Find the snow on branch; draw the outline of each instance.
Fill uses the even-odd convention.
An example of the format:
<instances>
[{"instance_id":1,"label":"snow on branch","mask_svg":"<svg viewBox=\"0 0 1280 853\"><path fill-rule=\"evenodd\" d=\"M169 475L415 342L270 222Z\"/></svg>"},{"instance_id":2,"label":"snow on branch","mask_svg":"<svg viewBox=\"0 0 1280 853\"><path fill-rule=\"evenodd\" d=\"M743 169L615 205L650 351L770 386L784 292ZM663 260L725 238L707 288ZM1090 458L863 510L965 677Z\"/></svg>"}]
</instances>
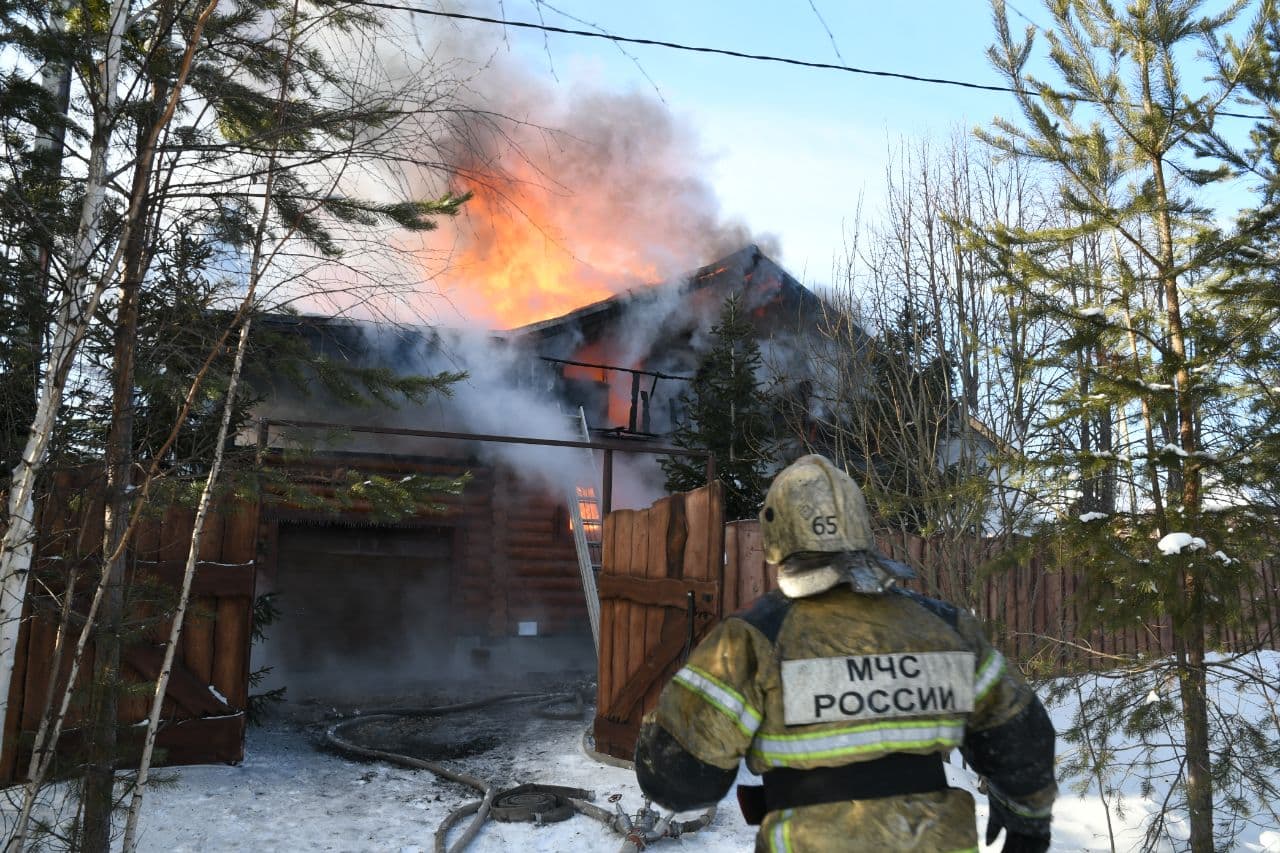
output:
<instances>
[{"instance_id":1,"label":"snow on branch","mask_svg":"<svg viewBox=\"0 0 1280 853\"><path fill-rule=\"evenodd\" d=\"M1174 532L1166 535L1157 542L1157 547L1163 555L1173 555L1181 553L1184 549L1194 551L1203 549L1207 546L1204 539L1196 537L1184 532Z\"/></svg>"}]
</instances>

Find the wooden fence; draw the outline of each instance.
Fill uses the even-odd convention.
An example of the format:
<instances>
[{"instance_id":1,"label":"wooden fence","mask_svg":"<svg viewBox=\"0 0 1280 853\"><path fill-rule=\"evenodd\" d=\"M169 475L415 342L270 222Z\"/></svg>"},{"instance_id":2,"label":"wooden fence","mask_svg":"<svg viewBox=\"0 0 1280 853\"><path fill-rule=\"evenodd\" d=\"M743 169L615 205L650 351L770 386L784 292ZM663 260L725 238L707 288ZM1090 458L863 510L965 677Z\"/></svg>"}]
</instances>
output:
<instances>
[{"instance_id":1,"label":"wooden fence","mask_svg":"<svg viewBox=\"0 0 1280 853\"><path fill-rule=\"evenodd\" d=\"M1080 593L1087 580L1087 567L1065 569L1044 553L1033 554L1007 569L989 573L982 570L1000 555L1001 543L997 540L929 540L921 537L900 535L879 541L882 551L913 566L921 577L910 585L927 594L968 606L985 622L994 643L1029 672L1049 676L1087 669L1114 668L1118 659L1155 658L1174 653L1172 625L1165 619L1139 619L1137 615L1128 627L1095 628ZM1276 647L1280 637L1280 578L1275 560L1266 559L1255 562L1252 580L1239 589L1243 608L1256 614L1247 630L1215 625L1207 639L1211 647L1229 651Z\"/></svg>"},{"instance_id":2,"label":"wooden fence","mask_svg":"<svg viewBox=\"0 0 1280 853\"><path fill-rule=\"evenodd\" d=\"M167 690L157 742L159 764L234 763L242 759L249 670L258 516L257 504L235 504L206 515L191 603ZM34 734L50 696L61 697L70 669L70 649L56 677L51 668L58 623L58 602L73 568L77 569L75 609L85 613L98 573L102 532L102 489L83 472L63 473L39 508L37 557L16 651L16 664L5 717L5 751L0 757L0 785L24 777ZM155 683L172 621L154 616L165 598L176 599L194 528L194 510L172 506L141 518L127 556L126 577L128 620L151 620L142 637L122 650L122 676L127 686ZM133 763L138 750L151 699L149 689L123 690L117 702L122 764ZM82 745L85 708L73 700L58 752L73 757ZM89 643L77 683L77 695L83 696L94 668L94 646Z\"/></svg>"},{"instance_id":3,"label":"wooden fence","mask_svg":"<svg viewBox=\"0 0 1280 853\"><path fill-rule=\"evenodd\" d=\"M604 561L599 584L602 605L598 715L594 724L597 750L630 759L641 717L655 706L658 692L685 659L691 628L694 644L720 619L743 608L776 586L776 569L764 561L758 521L721 522L720 493L702 489L661 500L647 510L612 512L605 520ZM1169 655L1174 648L1168 623L1136 621L1127 629L1089 630L1077 594L1085 579L1082 571L1053 571L1043 557L1035 556L1004 572L983 574L981 569L998 555L998 544L991 540L944 541L904 535L880 538L880 550L915 567L920 575L911 588L971 608L987 625L994 643L1027 670L1043 675L1114 666L1118 657ZM1242 598L1257 605L1260 617L1247 633L1220 628L1210 640L1214 647L1238 650L1280 646L1280 578L1276 560L1262 560L1256 567L1255 583L1241 591Z\"/></svg>"},{"instance_id":4,"label":"wooden fence","mask_svg":"<svg viewBox=\"0 0 1280 853\"><path fill-rule=\"evenodd\" d=\"M1172 630L1166 621L1137 621L1125 628L1091 629L1078 593L1085 580L1084 572L1054 569L1042 555L1034 555L1007 570L987 574L981 570L999 555L1000 544L994 540L933 540L901 534L879 538L878 547L885 553L914 567L920 576L908 586L926 594L969 607L986 623L994 643L1029 671L1049 676L1075 670L1113 666L1117 657L1159 657L1173 652ZM1218 627L1209 639L1213 647L1236 651L1259 647L1276 648L1280 640L1280 574L1276 560L1265 559L1255 565L1254 582L1240 590L1242 601L1259 615L1246 630ZM738 588L737 609L776 586L776 570L764 562L758 521L750 520L726 524L726 585Z\"/></svg>"}]
</instances>

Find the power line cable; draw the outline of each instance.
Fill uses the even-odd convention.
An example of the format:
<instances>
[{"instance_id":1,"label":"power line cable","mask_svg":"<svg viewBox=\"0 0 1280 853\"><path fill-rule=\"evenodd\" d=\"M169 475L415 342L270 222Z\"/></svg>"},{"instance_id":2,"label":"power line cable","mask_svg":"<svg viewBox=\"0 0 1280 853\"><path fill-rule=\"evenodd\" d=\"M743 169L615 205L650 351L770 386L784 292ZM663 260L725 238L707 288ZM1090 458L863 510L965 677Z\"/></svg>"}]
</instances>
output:
<instances>
[{"instance_id":1,"label":"power line cable","mask_svg":"<svg viewBox=\"0 0 1280 853\"><path fill-rule=\"evenodd\" d=\"M517 28L588 38L607 40L612 42L660 47L682 51L725 56L742 59L871 76L984 91L1018 94L1018 90L1007 86L856 67L848 65L798 59L766 54L758 54L730 49L698 46L662 40L631 37L604 32L595 32L544 24L400 5L369 0L352 0L352 5ZM1214 111L1217 116L1267 121L1271 116L1222 111ZM1058 97L1079 102L1093 102L1087 99L1060 93Z\"/></svg>"}]
</instances>

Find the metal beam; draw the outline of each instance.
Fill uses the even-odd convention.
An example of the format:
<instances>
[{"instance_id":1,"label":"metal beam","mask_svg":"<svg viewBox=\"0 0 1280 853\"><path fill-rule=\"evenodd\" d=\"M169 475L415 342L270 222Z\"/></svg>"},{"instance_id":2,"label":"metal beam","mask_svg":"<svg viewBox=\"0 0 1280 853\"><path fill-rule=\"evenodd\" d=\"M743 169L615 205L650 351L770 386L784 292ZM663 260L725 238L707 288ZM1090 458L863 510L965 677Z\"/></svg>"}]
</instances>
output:
<instances>
[{"instance_id":1,"label":"metal beam","mask_svg":"<svg viewBox=\"0 0 1280 853\"><path fill-rule=\"evenodd\" d=\"M282 427L337 430L364 433L486 442L523 444L662 455L686 456L704 458L711 456L710 451L624 441L592 441L549 439L532 437L371 426L364 426L324 422L275 419L261 419L259 441L265 445L267 431L272 427Z\"/></svg>"},{"instance_id":2,"label":"metal beam","mask_svg":"<svg viewBox=\"0 0 1280 853\"><path fill-rule=\"evenodd\" d=\"M617 366L563 359L544 356L539 356L540 360L552 363L576 366L607 371L612 371L652 377L656 379L666 379L684 381L693 381L694 377L669 374L636 368L628 368Z\"/></svg>"}]
</instances>

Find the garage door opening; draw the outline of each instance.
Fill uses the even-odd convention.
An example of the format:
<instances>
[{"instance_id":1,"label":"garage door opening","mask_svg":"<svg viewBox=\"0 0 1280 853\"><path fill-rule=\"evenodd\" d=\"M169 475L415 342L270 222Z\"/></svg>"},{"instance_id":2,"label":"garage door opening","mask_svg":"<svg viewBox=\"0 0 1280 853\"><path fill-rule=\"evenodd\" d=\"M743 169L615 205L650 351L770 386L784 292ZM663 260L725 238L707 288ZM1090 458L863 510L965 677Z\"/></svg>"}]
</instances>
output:
<instances>
[{"instance_id":1,"label":"garage door opening","mask_svg":"<svg viewBox=\"0 0 1280 853\"><path fill-rule=\"evenodd\" d=\"M446 678L455 632L466 629L451 607L451 567L457 565L453 530L440 527L405 528L349 526L321 526L282 523L279 528L274 589L279 618L267 631L269 637L255 656L255 667L265 665L273 667L264 687L284 686L293 702L365 700L413 694Z\"/></svg>"}]
</instances>

